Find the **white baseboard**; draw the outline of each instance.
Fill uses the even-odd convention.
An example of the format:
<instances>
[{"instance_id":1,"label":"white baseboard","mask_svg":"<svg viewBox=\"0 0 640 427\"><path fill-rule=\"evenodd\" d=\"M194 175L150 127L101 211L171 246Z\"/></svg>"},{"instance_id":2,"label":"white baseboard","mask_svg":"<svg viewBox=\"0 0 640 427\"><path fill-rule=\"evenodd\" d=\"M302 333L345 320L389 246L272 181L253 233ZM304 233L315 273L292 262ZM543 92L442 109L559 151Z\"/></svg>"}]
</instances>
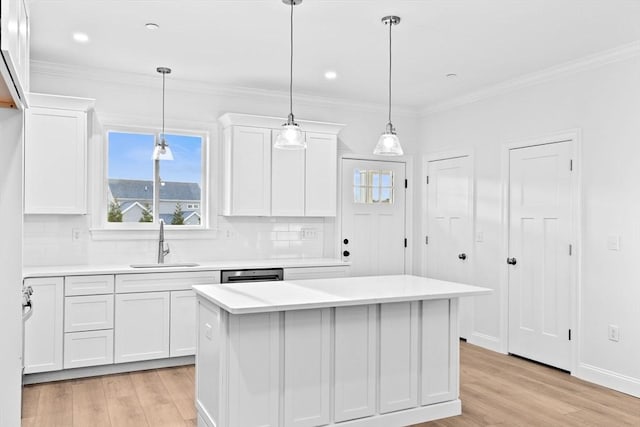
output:
<instances>
[{"instance_id":1,"label":"white baseboard","mask_svg":"<svg viewBox=\"0 0 640 427\"><path fill-rule=\"evenodd\" d=\"M33 384L38 383L90 377L143 370L155 369L168 367L190 365L195 363L195 356L182 356L182 357L123 363L61 370L57 371L29 374L23 375L23 384Z\"/></svg>"},{"instance_id":2,"label":"white baseboard","mask_svg":"<svg viewBox=\"0 0 640 427\"><path fill-rule=\"evenodd\" d=\"M640 397L640 379L628 376L611 371L587 364L579 363L577 370L572 374L580 379L625 393L635 397Z\"/></svg>"},{"instance_id":3,"label":"white baseboard","mask_svg":"<svg viewBox=\"0 0 640 427\"><path fill-rule=\"evenodd\" d=\"M496 352L500 353L505 354L502 350L501 345L500 338L476 332L473 332L467 340L468 343Z\"/></svg>"},{"instance_id":4,"label":"white baseboard","mask_svg":"<svg viewBox=\"0 0 640 427\"><path fill-rule=\"evenodd\" d=\"M429 405L383 414L378 414L367 417L354 420L327 424L328 427L334 426L357 427L402 427L459 415L462 414L461 401L458 399L455 400ZM203 406L199 402L196 406L198 414L198 427L213 427L217 426L216 422L210 416Z\"/></svg>"}]
</instances>

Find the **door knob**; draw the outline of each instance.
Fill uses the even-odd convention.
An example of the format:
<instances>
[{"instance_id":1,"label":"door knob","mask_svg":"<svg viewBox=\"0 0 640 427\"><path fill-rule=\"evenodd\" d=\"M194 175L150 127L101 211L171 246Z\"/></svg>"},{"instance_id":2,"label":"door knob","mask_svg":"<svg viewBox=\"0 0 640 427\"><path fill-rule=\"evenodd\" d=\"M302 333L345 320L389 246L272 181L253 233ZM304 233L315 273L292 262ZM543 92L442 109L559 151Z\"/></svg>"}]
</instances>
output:
<instances>
[{"instance_id":1,"label":"door knob","mask_svg":"<svg viewBox=\"0 0 640 427\"><path fill-rule=\"evenodd\" d=\"M346 250L344 251L343 252L343 256L348 257L350 254L350 252Z\"/></svg>"},{"instance_id":2,"label":"door knob","mask_svg":"<svg viewBox=\"0 0 640 427\"><path fill-rule=\"evenodd\" d=\"M458 258L461 260L465 260L467 257L465 253L462 253L458 255Z\"/></svg>"},{"instance_id":3,"label":"door knob","mask_svg":"<svg viewBox=\"0 0 640 427\"><path fill-rule=\"evenodd\" d=\"M516 265L517 261L516 258L507 258L507 264L514 265Z\"/></svg>"}]
</instances>

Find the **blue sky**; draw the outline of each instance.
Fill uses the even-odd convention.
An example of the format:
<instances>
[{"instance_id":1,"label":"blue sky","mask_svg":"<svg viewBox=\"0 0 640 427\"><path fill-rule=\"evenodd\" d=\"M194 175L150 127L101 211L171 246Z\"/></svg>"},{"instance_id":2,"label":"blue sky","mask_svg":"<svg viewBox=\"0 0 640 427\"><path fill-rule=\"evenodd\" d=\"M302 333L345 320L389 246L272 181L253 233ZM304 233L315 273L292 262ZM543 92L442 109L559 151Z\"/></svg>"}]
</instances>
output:
<instances>
[{"instance_id":1,"label":"blue sky","mask_svg":"<svg viewBox=\"0 0 640 427\"><path fill-rule=\"evenodd\" d=\"M108 178L153 180L153 162L151 158L154 146L154 135L150 134L114 132L109 132L109 155ZM202 141L200 137L196 136L173 135L167 134L166 138L174 157L174 161L160 161L160 174L163 181L194 182L200 184L201 178L201 167Z\"/></svg>"}]
</instances>

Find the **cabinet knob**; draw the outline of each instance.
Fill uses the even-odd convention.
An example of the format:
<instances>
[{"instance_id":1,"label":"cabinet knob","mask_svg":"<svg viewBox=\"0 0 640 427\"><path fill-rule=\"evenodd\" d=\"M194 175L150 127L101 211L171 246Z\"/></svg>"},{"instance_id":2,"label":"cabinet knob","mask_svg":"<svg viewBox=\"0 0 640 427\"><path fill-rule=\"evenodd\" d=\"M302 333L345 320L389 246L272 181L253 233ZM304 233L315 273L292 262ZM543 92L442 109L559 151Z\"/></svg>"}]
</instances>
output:
<instances>
[{"instance_id":1,"label":"cabinet knob","mask_svg":"<svg viewBox=\"0 0 640 427\"><path fill-rule=\"evenodd\" d=\"M346 250L344 252L343 250L343 255L344 257L348 257L350 254L350 252Z\"/></svg>"},{"instance_id":2,"label":"cabinet knob","mask_svg":"<svg viewBox=\"0 0 640 427\"><path fill-rule=\"evenodd\" d=\"M507 258L507 264L512 265L516 265L517 263L517 262L516 258Z\"/></svg>"},{"instance_id":3,"label":"cabinet knob","mask_svg":"<svg viewBox=\"0 0 640 427\"><path fill-rule=\"evenodd\" d=\"M458 255L458 258L461 260L465 260L467 257L465 253L462 253Z\"/></svg>"},{"instance_id":4,"label":"cabinet knob","mask_svg":"<svg viewBox=\"0 0 640 427\"><path fill-rule=\"evenodd\" d=\"M349 243L349 240L345 238L343 241L343 242L345 245Z\"/></svg>"}]
</instances>

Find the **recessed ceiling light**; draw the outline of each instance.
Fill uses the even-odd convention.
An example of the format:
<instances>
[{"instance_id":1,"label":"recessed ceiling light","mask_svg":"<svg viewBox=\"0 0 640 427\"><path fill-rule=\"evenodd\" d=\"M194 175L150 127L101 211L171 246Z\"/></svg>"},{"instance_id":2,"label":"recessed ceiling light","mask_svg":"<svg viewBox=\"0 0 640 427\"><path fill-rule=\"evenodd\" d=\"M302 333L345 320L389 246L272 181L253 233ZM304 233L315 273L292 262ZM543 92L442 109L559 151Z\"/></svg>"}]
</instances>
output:
<instances>
[{"instance_id":1,"label":"recessed ceiling light","mask_svg":"<svg viewBox=\"0 0 640 427\"><path fill-rule=\"evenodd\" d=\"M450 78L456 78L458 75L455 73L449 73L445 75L447 76L445 77Z\"/></svg>"},{"instance_id":2,"label":"recessed ceiling light","mask_svg":"<svg viewBox=\"0 0 640 427\"><path fill-rule=\"evenodd\" d=\"M337 73L334 71L326 71L324 75L327 80L335 80L337 77Z\"/></svg>"},{"instance_id":3,"label":"recessed ceiling light","mask_svg":"<svg viewBox=\"0 0 640 427\"><path fill-rule=\"evenodd\" d=\"M75 32L77 33L73 33L73 38L76 42L83 43L87 43L89 40L89 36L85 33L79 32Z\"/></svg>"},{"instance_id":4,"label":"recessed ceiling light","mask_svg":"<svg viewBox=\"0 0 640 427\"><path fill-rule=\"evenodd\" d=\"M145 26L148 30L155 30L159 29L159 25L155 23L146 23Z\"/></svg>"}]
</instances>

